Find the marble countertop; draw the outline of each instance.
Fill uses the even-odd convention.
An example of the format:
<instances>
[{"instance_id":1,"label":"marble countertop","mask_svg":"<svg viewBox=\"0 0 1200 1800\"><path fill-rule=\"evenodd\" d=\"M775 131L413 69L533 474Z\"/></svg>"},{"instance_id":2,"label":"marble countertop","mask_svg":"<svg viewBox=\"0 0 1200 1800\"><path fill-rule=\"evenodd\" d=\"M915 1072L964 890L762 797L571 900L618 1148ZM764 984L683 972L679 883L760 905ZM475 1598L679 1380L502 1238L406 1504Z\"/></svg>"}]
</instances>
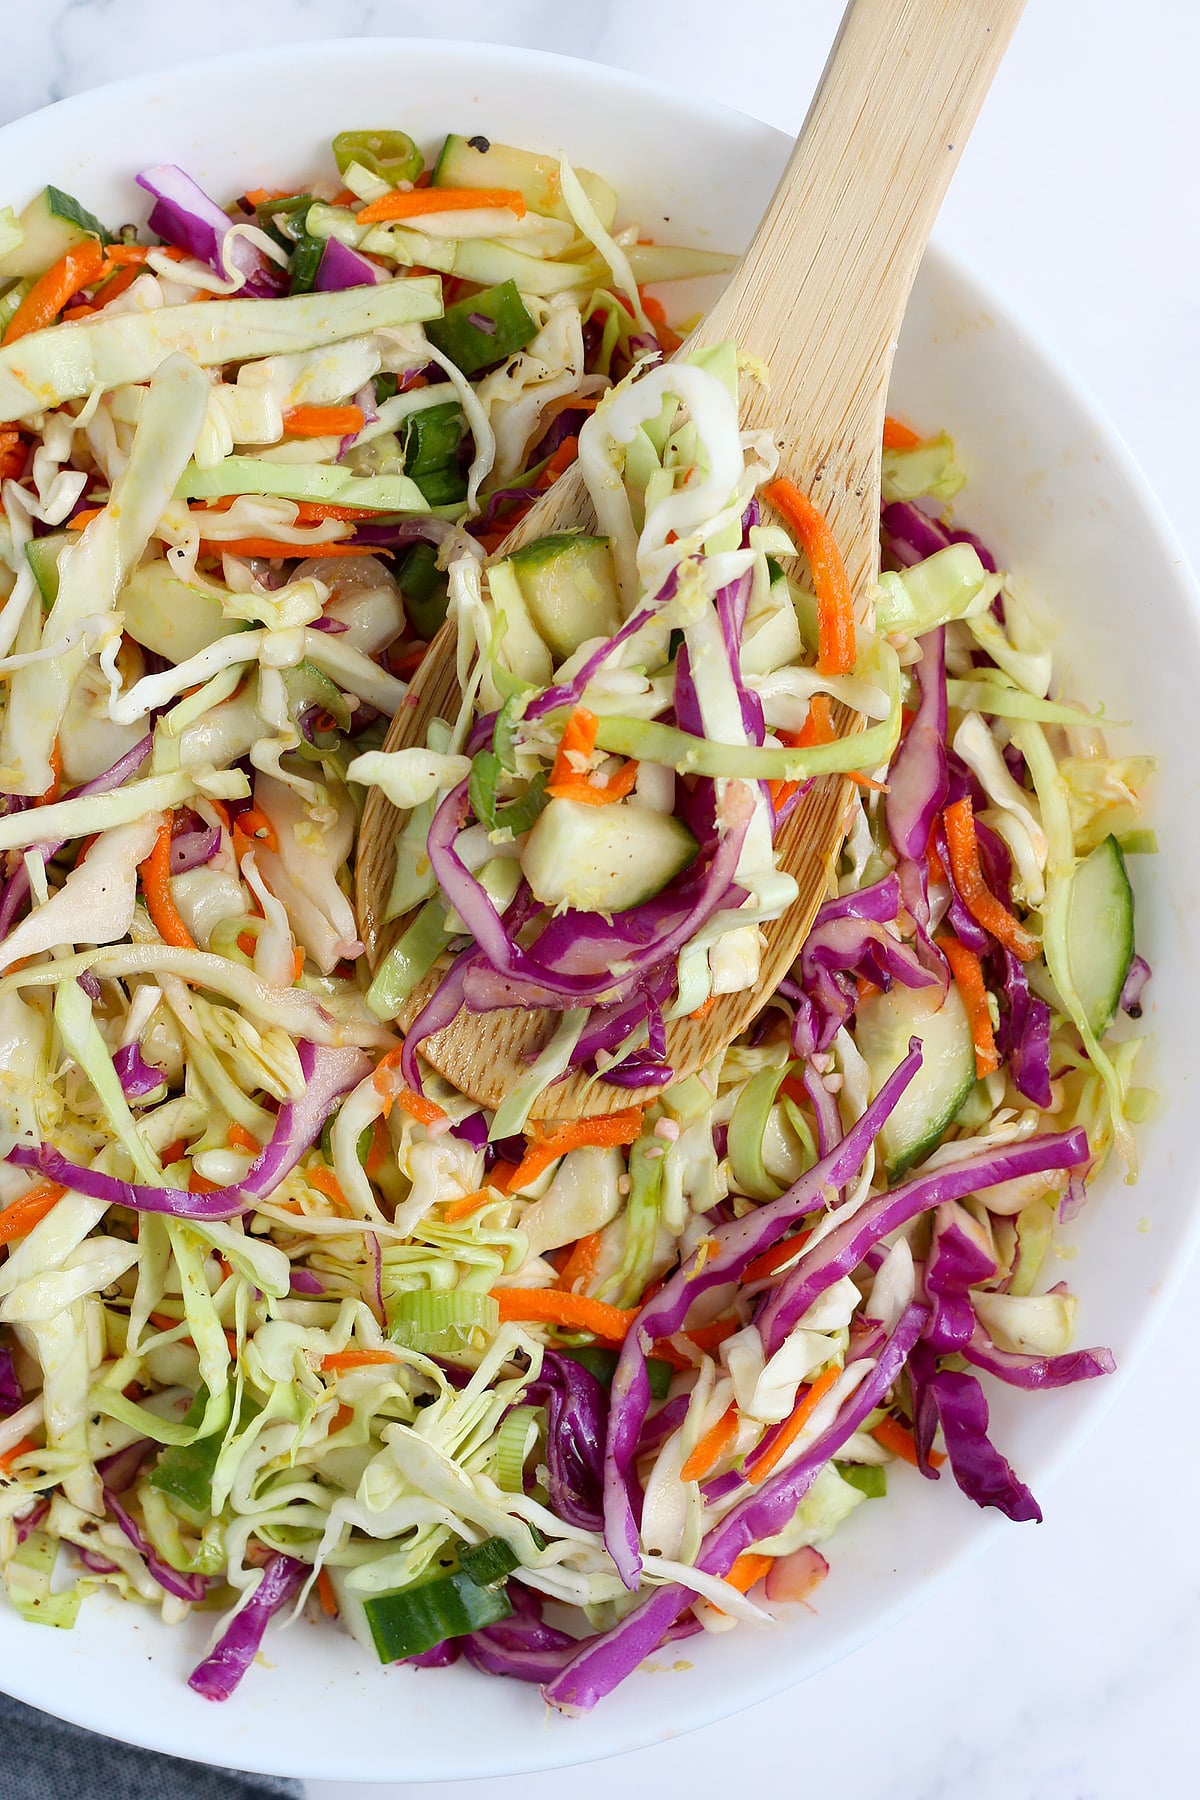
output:
<instances>
[{"instance_id":1,"label":"marble countertop","mask_svg":"<svg viewBox=\"0 0 1200 1800\"><path fill-rule=\"evenodd\" d=\"M1124 1800L1157 1790L1192 1791L1200 1669L1200 1537L1192 1527L1200 1452L1179 1421L1191 1415L1192 1288L1188 1285L1135 1378L1118 1393L1103 1425L1048 1494L1044 1526L1011 1530L969 1570L889 1633L802 1687L701 1733L568 1776L574 1800L598 1800L613 1789L715 1800L753 1773L759 1789L822 1790L846 1780L863 1800ZM1181 0L1142 0L1135 13L1117 0L1040 0L1030 6L947 199L937 235L1072 362L1112 417L1156 488L1194 565L1200 565L1200 523L1195 506L1195 420L1200 414L1200 239L1194 228L1194 70L1200 60L1200 11ZM225 49L332 36L459 36L550 49L654 75L796 130L834 31L842 0L761 0L736 34L720 21L747 16L704 0L591 0L458 0L451 17L406 0L218 0L191 8L155 0L46 0L5 10L7 52L0 119L118 76ZM555 1774L489 1782L488 1800L552 1800L565 1778ZM382 1800L450 1800L468 1785L375 1787ZM349 1800L356 1787L316 1783L310 1800Z\"/></svg>"}]
</instances>

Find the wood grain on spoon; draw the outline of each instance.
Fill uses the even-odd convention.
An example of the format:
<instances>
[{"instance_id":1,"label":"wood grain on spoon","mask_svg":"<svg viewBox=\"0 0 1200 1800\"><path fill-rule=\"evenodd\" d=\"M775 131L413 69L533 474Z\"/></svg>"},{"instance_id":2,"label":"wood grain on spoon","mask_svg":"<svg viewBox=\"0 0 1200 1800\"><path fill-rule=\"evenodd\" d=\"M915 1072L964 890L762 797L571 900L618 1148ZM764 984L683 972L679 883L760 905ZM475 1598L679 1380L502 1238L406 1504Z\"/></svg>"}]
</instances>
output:
<instances>
[{"instance_id":1,"label":"wood grain on spoon","mask_svg":"<svg viewBox=\"0 0 1200 1800\"><path fill-rule=\"evenodd\" d=\"M917 267L953 169L1022 9L1023 0L852 0L782 180L738 270L681 352L729 339L770 368L769 386L743 381L742 426L770 431L780 448L780 470L808 493L827 519L841 548L862 623L878 573L881 437L892 355ZM767 924L760 974L753 990L720 997L703 1017L668 1024L666 1058L677 1080L703 1066L750 1023L792 963L831 884L854 790L844 776L815 780L775 838L778 861L798 881L798 898L779 920ZM475 1015L465 1012L421 1047L428 1062L475 1102L494 1108L544 1043L555 1020L549 1014L508 1010ZM356 872L360 928L373 967L383 958L409 920L384 920L401 817L379 790L372 789L363 815ZM454 717L458 702L454 628L439 631L384 742L387 750L423 743L430 719ZM596 527L582 479L573 467L538 501L507 539L500 554L552 531ZM593 1114L629 1106L630 1090L575 1076L544 1093L533 1116ZM433 976L413 993L398 1020L406 1030L440 977ZM861 728L860 717L842 706L834 710L840 735Z\"/></svg>"}]
</instances>

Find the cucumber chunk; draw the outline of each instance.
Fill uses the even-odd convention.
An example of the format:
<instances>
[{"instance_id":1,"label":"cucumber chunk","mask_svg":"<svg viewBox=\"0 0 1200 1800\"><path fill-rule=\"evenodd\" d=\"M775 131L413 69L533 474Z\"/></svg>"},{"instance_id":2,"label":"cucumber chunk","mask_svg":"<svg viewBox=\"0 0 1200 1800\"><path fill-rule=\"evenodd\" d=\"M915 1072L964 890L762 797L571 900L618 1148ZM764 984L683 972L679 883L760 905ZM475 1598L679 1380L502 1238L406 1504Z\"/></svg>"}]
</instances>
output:
<instances>
[{"instance_id":1,"label":"cucumber chunk","mask_svg":"<svg viewBox=\"0 0 1200 1800\"><path fill-rule=\"evenodd\" d=\"M44 272L68 252L92 237L108 244L113 238L99 220L70 195L53 186L48 186L32 200L19 217L22 241L0 258L0 278L37 276Z\"/></svg>"},{"instance_id":2,"label":"cucumber chunk","mask_svg":"<svg viewBox=\"0 0 1200 1800\"><path fill-rule=\"evenodd\" d=\"M679 820L627 802L599 807L557 797L549 802L530 832L520 862L535 897L545 905L605 913L621 912L644 902L656 895L694 859L698 847L695 838Z\"/></svg>"},{"instance_id":3,"label":"cucumber chunk","mask_svg":"<svg viewBox=\"0 0 1200 1800\"><path fill-rule=\"evenodd\" d=\"M492 142L480 134L467 138L453 134L446 138L431 179L434 187L497 188L520 191L531 210L569 223L571 216L562 197L558 158ZM611 230L616 217L617 199L615 191L597 175L580 167L574 171L606 230Z\"/></svg>"},{"instance_id":4,"label":"cucumber chunk","mask_svg":"<svg viewBox=\"0 0 1200 1800\"><path fill-rule=\"evenodd\" d=\"M461 1636L509 1618L513 1609L503 1586L481 1585L463 1570L435 1573L407 1587L366 1595L349 1587L344 1570L329 1569L342 1620L357 1640L375 1651L382 1664L427 1651L446 1639Z\"/></svg>"},{"instance_id":5,"label":"cucumber chunk","mask_svg":"<svg viewBox=\"0 0 1200 1800\"><path fill-rule=\"evenodd\" d=\"M514 552L509 558L534 624L557 660L561 663L588 639L613 636L621 626L621 615L610 539L566 532L544 537Z\"/></svg>"},{"instance_id":6,"label":"cucumber chunk","mask_svg":"<svg viewBox=\"0 0 1200 1800\"><path fill-rule=\"evenodd\" d=\"M69 538L67 531L58 531L43 537L30 540L25 547L25 554L46 610L53 606L57 598L59 585L59 557Z\"/></svg>"},{"instance_id":7,"label":"cucumber chunk","mask_svg":"<svg viewBox=\"0 0 1200 1800\"><path fill-rule=\"evenodd\" d=\"M441 318L428 321L426 332L429 341L467 376L503 361L537 336L537 325L525 306L515 282L510 279L447 306Z\"/></svg>"},{"instance_id":8,"label":"cucumber chunk","mask_svg":"<svg viewBox=\"0 0 1200 1800\"><path fill-rule=\"evenodd\" d=\"M1134 902L1123 855L1115 837L1109 836L1077 867L1072 878L1068 920L1068 952L1072 979L1089 1028L1099 1038L1113 1021L1134 952Z\"/></svg>"},{"instance_id":9,"label":"cucumber chunk","mask_svg":"<svg viewBox=\"0 0 1200 1800\"><path fill-rule=\"evenodd\" d=\"M896 983L888 992L869 997L859 1005L854 1035L858 1049L869 1066L873 1098L906 1055L911 1037L922 1040L923 1063L881 1130L879 1144L890 1176L900 1176L932 1150L971 1092L976 1080L975 1052L969 1020L957 986L952 982L943 1001L936 986L910 990Z\"/></svg>"}]
</instances>

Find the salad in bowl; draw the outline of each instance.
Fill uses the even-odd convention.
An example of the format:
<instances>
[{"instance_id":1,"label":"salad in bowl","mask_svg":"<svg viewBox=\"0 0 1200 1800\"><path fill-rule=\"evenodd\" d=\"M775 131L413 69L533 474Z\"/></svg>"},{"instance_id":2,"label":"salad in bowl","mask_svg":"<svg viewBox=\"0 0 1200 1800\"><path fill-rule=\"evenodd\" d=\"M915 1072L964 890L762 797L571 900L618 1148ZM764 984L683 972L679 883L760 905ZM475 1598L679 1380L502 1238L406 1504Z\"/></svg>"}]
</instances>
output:
<instances>
[{"instance_id":1,"label":"salad in bowl","mask_svg":"<svg viewBox=\"0 0 1200 1800\"><path fill-rule=\"evenodd\" d=\"M247 1675L269 1623L308 1612L385 1663L452 1664L534 1683L559 1710L586 1711L674 1639L759 1624L818 1590L836 1529L905 1463L1017 1521L1040 1518L1039 1503L989 1433L989 1390L1055 1388L1108 1373L1109 1352L1074 1345L1075 1296L1054 1274L1055 1232L1110 1157L1134 1172L1136 1032L1144 980L1125 858L1154 848L1138 817L1149 760L1109 746L1094 695L1062 692L1044 625L958 513L963 472L937 420L887 421L880 581L867 617L854 614L836 542L768 435L739 430L738 391L770 376L728 343L688 357L668 284L729 267L719 254L646 242L603 176L482 136L449 135L429 159L400 131L339 135L327 180L215 200L174 164L144 169L149 227L109 226L55 186L0 219L0 675L0 1240L0 1573L23 1618L65 1628L97 1588L176 1620L211 1612L213 1637L189 1684L220 1701ZM675 1079L671 1026L757 983L763 931L796 897L776 837L815 782L838 786L847 840L802 953L748 1030L703 1070ZM434 1039L457 1020L517 1012L537 1022L521 1079L481 1108L437 1074ZM369 970L351 898L357 821L372 786L401 810L388 954ZM421 747L386 753L382 737L445 618L458 630L462 702ZM577 458L598 526L504 551L509 528ZM568 1079L608 1097L566 1122L554 1105Z\"/></svg>"}]
</instances>

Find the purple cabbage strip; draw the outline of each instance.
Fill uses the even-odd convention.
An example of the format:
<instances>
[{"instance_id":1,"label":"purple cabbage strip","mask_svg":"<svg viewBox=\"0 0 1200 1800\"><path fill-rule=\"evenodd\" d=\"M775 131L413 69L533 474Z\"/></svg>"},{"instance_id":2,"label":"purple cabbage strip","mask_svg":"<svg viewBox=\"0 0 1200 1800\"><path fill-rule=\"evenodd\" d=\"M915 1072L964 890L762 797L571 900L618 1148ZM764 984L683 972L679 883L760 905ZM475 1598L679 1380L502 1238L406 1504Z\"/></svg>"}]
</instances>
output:
<instances>
[{"instance_id":1,"label":"purple cabbage strip","mask_svg":"<svg viewBox=\"0 0 1200 1800\"><path fill-rule=\"evenodd\" d=\"M1004 989L1007 1001L996 1035L997 1048L1003 1060L1007 1062L1015 1087L1027 1098L1040 1108L1049 1108L1052 1100L1050 1080L1050 1010L1045 1001L1031 991L1025 967L1006 946L1001 946L1004 968Z\"/></svg>"},{"instance_id":2,"label":"purple cabbage strip","mask_svg":"<svg viewBox=\"0 0 1200 1800\"><path fill-rule=\"evenodd\" d=\"M486 1116L480 1111L470 1113L450 1127L451 1135L467 1143L476 1150L485 1150L488 1140L488 1124Z\"/></svg>"},{"instance_id":3,"label":"purple cabbage strip","mask_svg":"<svg viewBox=\"0 0 1200 1800\"><path fill-rule=\"evenodd\" d=\"M96 1467L106 1491L119 1495L125 1492L137 1478L143 1464L160 1447L151 1439L140 1439L125 1448L97 1462Z\"/></svg>"},{"instance_id":4,"label":"purple cabbage strip","mask_svg":"<svg viewBox=\"0 0 1200 1800\"><path fill-rule=\"evenodd\" d=\"M812 1065L806 1062L802 1071L801 1079L812 1105L815 1119L819 1155L824 1158L832 1151L842 1135L841 1122L836 1099L825 1086L821 1077Z\"/></svg>"},{"instance_id":5,"label":"purple cabbage strip","mask_svg":"<svg viewBox=\"0 0 1200 1800\"><path fill-rule=\"evenodd\" d=\"M325 1294L325 1286L317 1276L308 1270L293 1268L290 1276L289 1291L291 1295L318 1296Z\"/></svg>"},{"instance_id":6,"label":"purple cabbage strip","mask_svg":"<svg viewBox=\"0 0 1200 1800\"><path fill-rule=\"evenodd\" d=\"M651 1401L646 1357L654 1340L671 1335L683 1326L693 1302L712 1287L737 1280L752 1258L771 1247L806 1213L821 1204L826 1187L840 1188L856 1174L877 1134L922 1062L919 1040L913 1039L908 1054L871 1104L832 1151L780 1196L742 1219L721 1227L706 1240L704 1261L697 1250L642 1309L626 1337L612 1383L605 1460L605 1544L628 1588L635 1589L641 1565L630 1491L637 1446Z\"/></svg>"},{"instance_id":7,"label":"purple cabbage strip","mask_svg":"<svg viewBox=\"0 0 1200 1800\"><path fill-rule=\"evenodd\" d=\"M332 236L326 242L313 284L315 291L334 292L377 283L385 279L384 272L379 266Z\"/></svg>"},{"instance_id":8,"label":"purple cabbage strip","mask_svg":"<svg viewBox=\"0 0 1200 1800\"><path fill-rule=\"evenodd\" d=\"M743 1550L784 1528L818 1474L885 1396L899 1374L925 1322L925 1309L915 1304L905 1310L875 1366L844 1405L831 1425L793 1462L751 1491L705 1536L695 1566L705 1573L725 1576ZM670 1627L694 1598L684 1586L672 1583L658 1589L611 1630L588 1642L542 1690L548 1703L576 1711L589 1711L659 1646Z\"/></svg>"},{"instance_id":9,"label":"purple cabbage strip","mask_svg":"<svg viewBox=\"0 0 1200 1800\"><path fill-rule=\"evenodd\" d=\"M118 1573L118 1565L110 1561L106 1558L87 1548L75 1544L75 1552L84 1568L93 1573L103 1575Z\"/></svg>"},{"instance_id":10,"label":"purple cabbage strip","mask_svg":"<svg viewBox=\"0 0 1200 1800\"><path fill-rule=\"evenodd\" d=\"M994 1506L1015 1522L1042 1522L1042 1511L1029 1489L1017 1478L1010 1466L987 1436L989 1414L986 1399L977 1379L969 1374L940 1369L924 1384L929 1405L937 1410L951 1471L960 1489L979 1506Z\"/></svg>"},{"instance_id":11,"label":"purple cabbage strip","mask_svg":"<svg viewBox=\"0 0 1200 1800\"><path fill-rule=\"evenodd\" d=\"M182 1575L160 1559L134 1519L124 1507L112 1489L106 1487L103 1492L106 1507L134 1548L143 1558L150 1574L164 1590L183 1600L195 1603L204 1600L208 1587L206 1578L198 1574Z\"/></svg>"},{"instance_id":12,"label":"purple cabbage strip","mask_svg":"<svg viewBox=\"0 0 1200 1800\"><path fill-rule=\"evenodd\" d=\"M206 864L219 852L221 841L221 831L217 825L186 832L172 840L170 852L170 869L172 875L179 875Z\"/></svg>"},{"instance_id":13,"label":"purple cabbage strip","mask_svg":"<svg viewBox=\"0 0 1200 1800\"><path fill-rule=\"evenodd\" d=\"M918 861L924 860L933 823L945 801L949 785L946 748L947 706L945 675L945 627L941 627L921 638L922 658L915 668L920 696L917 712L888 769L885 814L889 835L898 855Z\"/></svg>"},{"instance_id":14,"label":"purple cabbage strip","mask_svg":"<svg viewBox=\"0 0 1200 1800\"><path fill-rule=\"evenodd\" d=\"M453 1665L458 1659L461 1638L444 1641L423 1652L399 1659L399 1663L418 1668L443 1668Z\"/></svg>"},{"instance_id":15,"label":"purple cabbage strip","mask_svg":"<svg viewBox=\"0 0 1200 1800\"><path fill-rule=\"evenodd\" d=\"M509 1676L538 1684L553 1679L580 1649L580 1641L543 1622L539 1597L514 1579L506 1590L515 1610L511 1617L457 1640L466 1659L482 1672Z\"/></svg>"},{"instance_id":16,"label":"purple cabbage strip","mask_svg":"<svg viewBox=\"0 0 1200 1800\"><path fill-rule=\"evenodd\" d=\"M990 934L974 919L958 891L951 867L943 821L939 817L934 828L934 843L949 885L950 899L946 915L955 934L965 946L979 956L985 956L992 950L994 942Z\"/></svg>"},{"instance_id":17,"label":"purple cabbage strip","mask_svg":"<svg viewBox=\"0 0 1200 1800\"><path fill-rule=\"evenodd\" d=\"M962 1345L960 1353L974 1366L1013 1386L1031 1391L1058 1387L1112 1373L1116 1367L1111 1351L1103 1347L1072 1350L1057 1356L1037 1355L1005 1351L993 1344L980 1325L969 1342Z\"/></svg>"},{"instance_id":18,"label":"purple cabbage strip","mask_svg":"<svg viewBox=\"0 0 1200 1800\"><path fill-rule=\"evenodd\" d=\"M0 1417L8 1418L25 1404L25 1395L17 1375L11 1350L6 1346L0 1344Z\"/></svg>"},{"instance_id":19,"label":"purple cabbage strip","mask_svg":"<svg viewBox=\"0 0 1200 1800\"><path fill-rule=\"evenodd\" d=\"M50 1510L50 1500L43 1498L38 1500L29 1513L21 1518L14 1520L18 1544L23 1544L29 1535L43 1523Z\"/></svg>"},{"instance_id":20,"label":"purple cabbage strip","mask_svg":"<svg viewBox=\"0 0 1200 1800\"><path fill-rule=\"evenodd\" d=\"M271 1615L293 1597L309 1573L307 1565L280 1553L273 1556L264 1567L261 1579L252 1596L230 1622L213 1649L194 1670L188 1680L189 1687L206 1699L218 1701L230 1698L256 1656Z\"/></svg>"},{"instance_id":21,"label":"purple cabbage strip","mask_svg":"<svg viewBox=\"0 0 1200 1800\"><path fill-rule=\"evenodd\" d=\"M1141 1018L1142 1013L1142 996L1145 986L1151 975L1150 965L1141 955L1135 954L1131 961L1128 973L1120 995L1120 1007L1133 1019Z\"/></svg>"},{"instance_id":22,"label":"purple cabbage strip","mask_svg":"<svg viewBox=\"0 0 1200 1800\"><path fill-rule=\"evenodd\" d=\"M93 1003L98 1003L102 998L102 989L98 978L89 970L84 970L75 978L78 985Z\"/></svg>"},{"instance_id":23,"label":"purple cabbage strip","mask_svg":"<svg viewBox=\"0 0 1200 1800\"><path fill-rule=\"evenodd\" d=\"M969 1289L995 1276L998 1267L987 1248L982 1228L959 1204L949 1201L938 1207L935 1217L930 1252L924 1268L924 1285L934 1307L926 1336L935 1349L943 1353L958 1350L973 1334L977 1323Z\"/></svg>"},{"instance_id":24,"label":"purple cabbage strip","mask_svg":"<svg viewBox=\"0 0 1200 1800\"><path fill-rule=\"evenodd\" d=\"M921 508L912 502L894 502L884 507L881 516L882 525L890 542L889 546L897 561L906 566L920 562L947 547L951 539L945 528Z\"/></svg>"},{"instance_id":25,"label":"purple cabbage strip","mask_svg":"<svg viewBox=\"0 0 1200 1800\"><path fill-rule=\"evenodd\" d=\"M884 1237L934 1207L1024 1175L1068 1168L1088 1161L1090 1154L1085 1130L1078 1128L1065 1133L1040 1135L1021 1142L979 1152L918 1176L868 1201L805 1253L767 1302L756 1320L768 1355L773 1355L816 1299L841 1276L851 1274L863 1260L868 1250Z\"/></svg>"},{"instance_id":26,"label":"purple cabbage strip","mask_svg":"<svg viewBox=\"0 0 1200 1800\"><path fill-rule=\"evenodd\" d=\"M137 1211L163 1213L180 1218L225 1220L241 1214L257 1199L264 1199L274 1190L316 1140L336 1101L370 1073L370 1060L362 1050L349 1046L332 1048L301 1040L298 1051L306 1086L301 1096L280 1106L271 1137L239 1183L198 1194L172 1188L132 1183L71 1162L50 1145L14 1147L5 1159L18 1166L32 1168L80 1194Z\"/></svg>"},{"instance_id":27,"label":"purple cabbage strip","mask_svg":"<svg viewBox=\"0 0 1200 1800\"><path fill-rule=\"evenodd\" d=\"M938 977L923 966L914 950L872 922L843 917L813 929L803 944L799 961L802 991L792 1026L791 1041L794 1054L803 1057L826 1051L857 1006L857 981L860 976L887 991L896 980L909 989L937 985Z\"/></svg>"},{"instance_id":28,"label":"purple cabbage strip","mask_svg":"<svg viewBox=\"0 0 1200 1800\"><path fill-rule=\"evenodd\" d=\"M137 183L156 198L147 225L164 241L206 263L223 280L240 273L245 279L241 292L248 297L269 297L279 293L287 279L284 270L273 264L263 251L244 237L228 237L234 221L177 165L166 164L150 167L135 176Z\"/></svg>"},{"instance_id":29,"label":"purple cabbage strip","mask_svg":"<svg viewBox=\"0 0 1200 1800\"><path fill-rule=\"evenodd\" d=\"M547 1349L538 1378L526 1387L523 1402L547 1408L546 1452L550 1501L554 1510L567 1524L593 1531L602 1529L603 1519L604 1446L609 1406L607 1391L592 1373L573 1359Z\"/></svg>"},{"instance_id":30,"label":"purple cabbage strip","mask_svg":"<svg viewBox=\"0 0 1200 1800\"><path fill-rule=\"evenodd\" d=\"M119 1047L113 1057L113 1063L126 1097L131 1100L139 1100L166 1087L166 1079L162 1071L144 1060L137 1042Z\"/></svg>"}]
</instances>

